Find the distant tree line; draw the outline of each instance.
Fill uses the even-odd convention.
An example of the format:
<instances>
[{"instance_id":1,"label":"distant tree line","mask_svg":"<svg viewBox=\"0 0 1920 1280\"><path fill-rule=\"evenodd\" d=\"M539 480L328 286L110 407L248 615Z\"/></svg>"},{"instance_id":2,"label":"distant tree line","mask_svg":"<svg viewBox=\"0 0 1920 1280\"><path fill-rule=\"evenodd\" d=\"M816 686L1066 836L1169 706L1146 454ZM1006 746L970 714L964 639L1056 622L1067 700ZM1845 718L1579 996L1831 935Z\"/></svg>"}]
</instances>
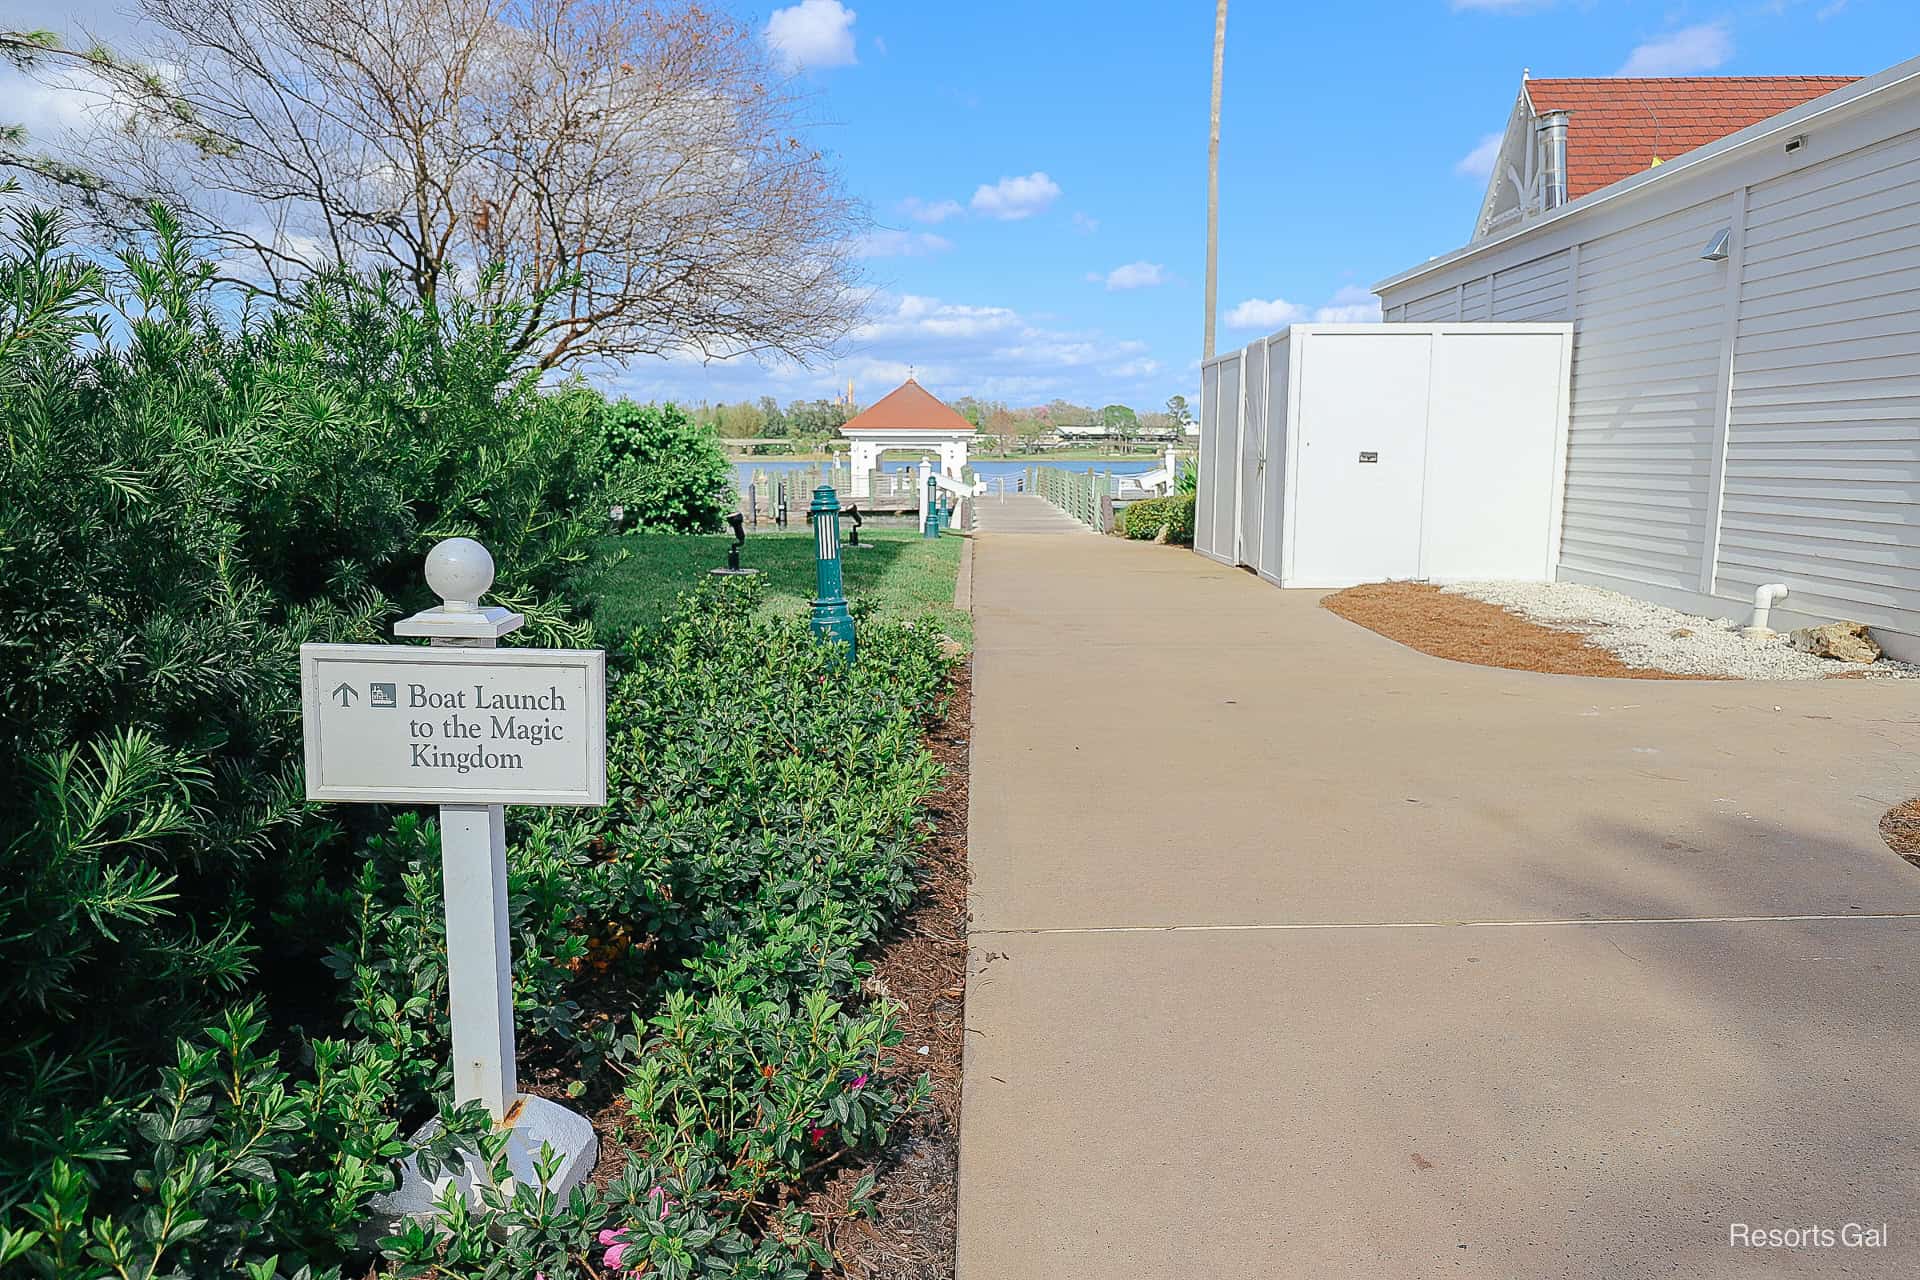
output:
<instances>
[{"instance_id":1,"label":"distant tree line","mask_svg":"<svg viewBox=\"0 0 1920 1280\"><path fill-rule=\"evenodd\" d=\"M694 419L711 427L720 437L728 439L820 439L830 437L859 410L837 401L794 399L783 410L773 396L763 396L758 399L713 404L703 403L691 410Z\"/></svg>"},{"instance_id":2,"label":"distant tree line","mask_svg":"<svg viewBox=\"0 0 1920 1280\"><path fill-rule=\"evenodd\" d=\"M1058 398L1039 406L1012 407L1004 402L963 395L950 406L986 434L998 437L1004 446L1030 452L1046 441L1098 433L1098 438L1123 443L1161 438L1181 432L1194 419L1184 396L1174 395L1161 411L1143 413L1119 402L1096 408ZM699 405L691 411L695 420L709 425L721 438L815 440L830 438L861 409L836 400L793 400L783 409L772 395L757 399Z\"/></svg>"}]
</instances>

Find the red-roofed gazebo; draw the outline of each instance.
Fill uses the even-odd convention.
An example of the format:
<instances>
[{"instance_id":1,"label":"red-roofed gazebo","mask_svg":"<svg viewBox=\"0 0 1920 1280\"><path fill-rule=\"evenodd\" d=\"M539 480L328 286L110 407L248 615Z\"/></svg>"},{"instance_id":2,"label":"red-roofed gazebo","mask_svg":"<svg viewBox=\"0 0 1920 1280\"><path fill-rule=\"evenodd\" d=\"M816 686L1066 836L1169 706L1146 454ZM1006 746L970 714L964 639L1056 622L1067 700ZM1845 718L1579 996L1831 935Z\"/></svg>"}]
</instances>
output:
<instances>
[{"instance_id":1,"label":"red-roofed gazebo","mask_svg":"<svg viewBox=\"0 0 1920 1280\"><path fill-rule=\"evenodd\" d=\"M974 425L922 387L910 376L903 384L848 421L840 431L851 443L852 494L857 498L870 496L870 478L882 452L894 448L937 454L941 473L958 482L967 463L968 442L977 434Z\"/></svg>"}]
</instances>

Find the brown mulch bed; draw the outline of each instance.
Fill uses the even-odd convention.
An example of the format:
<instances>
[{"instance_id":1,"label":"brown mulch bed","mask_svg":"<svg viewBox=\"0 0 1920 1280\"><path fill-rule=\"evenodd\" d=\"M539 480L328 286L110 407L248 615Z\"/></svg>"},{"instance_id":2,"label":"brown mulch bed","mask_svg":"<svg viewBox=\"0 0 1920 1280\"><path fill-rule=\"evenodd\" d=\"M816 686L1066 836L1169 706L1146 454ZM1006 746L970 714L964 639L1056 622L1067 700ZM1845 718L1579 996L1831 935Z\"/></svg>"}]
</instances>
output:
<instances>
[{"instance_id":1,"label":"brown mulch bed","mask_svg":"<svg viewBox=\"0 0 1920 1280\"><path fill-rule=\"evenodd\" d=\"M1916 867L1920 867L1920 798L1915 798L1889 809L1880 820L1879 829L1889 847L1898 855Z\"/></svg>"},{"instance_id":2,"label":"brown mulch bed","mask_svg":"<svg viewBox=\"0 0 1920 1280\"><path fill-rule=\"evenodd\" d=\"M1565 675L1643 679L1718 679L1712 676L1676 674L1662 670L1629 666L1607 651L1588 644L1581 634L1544 627L1490 603L1444 592L1429 583L1389 582L1354 587L1329 595L1320 603L1336 615L1430 656L1491 667Z\"/></svg>"},{"instance_id":3,"label":"brown mulch bed","mask_svg":"<svg viewBox=\"0 0 1920 1280\"><path fill-rule=\"evenodd\" d=\"M804 1206L829 1224L830 1244L850 1280L951 1280L956 1266L958 1148L968 910L967 828L971 710L970 665L955 673L944 721L929 734L926 745L946 770L942 784L926 803L934 831L921 857L921 897L900 930L875 959L868 990L899 1005L902 1038L887 1069L904 1077L926 1072L933 1083L931 1102L875 1164L842 1170ZM843 1217L847 1195L867 1172L876 1172L876 1219Z\"/></svg>"}]
</instances>

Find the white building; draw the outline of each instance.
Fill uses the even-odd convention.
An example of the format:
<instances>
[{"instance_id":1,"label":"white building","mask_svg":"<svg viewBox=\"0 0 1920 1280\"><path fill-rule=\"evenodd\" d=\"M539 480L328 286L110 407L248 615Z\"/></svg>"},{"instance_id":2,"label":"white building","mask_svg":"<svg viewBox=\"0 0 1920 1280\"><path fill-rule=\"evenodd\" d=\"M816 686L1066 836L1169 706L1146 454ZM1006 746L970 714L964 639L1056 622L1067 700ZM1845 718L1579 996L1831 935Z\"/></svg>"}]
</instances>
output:
<instances>
[{"instance_id":1,"label":"white building","mask_svg":"<svg viewBox=\"0 0 1920 1280\"><path fill-rule=\"evenodd\" d=\"M1894 655L1920 659L1920 58L1866 79L1741 78L1524 82L1470 244L1376 285L1387 322L1571 321L1575 329L1559 578L1618 589L1695 612L1742 617L1759 585L1784 582L1791 592L1773 614L1775 627L1844 618L1868 623Z\"/></svg>"}]
</instances>

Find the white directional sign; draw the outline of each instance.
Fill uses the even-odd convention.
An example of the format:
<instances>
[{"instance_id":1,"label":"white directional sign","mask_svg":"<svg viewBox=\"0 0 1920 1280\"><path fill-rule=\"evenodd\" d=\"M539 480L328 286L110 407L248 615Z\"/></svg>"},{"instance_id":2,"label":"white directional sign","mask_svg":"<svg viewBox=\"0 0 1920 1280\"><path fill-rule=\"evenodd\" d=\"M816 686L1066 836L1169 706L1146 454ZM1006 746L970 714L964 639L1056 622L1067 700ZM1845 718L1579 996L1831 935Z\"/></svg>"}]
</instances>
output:
<instances>
[{"instance_id":1,"label":"white directional sign","mask_svg":"<svg viewBox=\"0 0 1920 1280\"><path fill-rule=\"evenodd\" d=\"M386 803L560 805L595 806L605 803L605 701L604 652L596 650L519 649L309 644L300 649L308 799Z\"/></svg>"}]
</instances>

